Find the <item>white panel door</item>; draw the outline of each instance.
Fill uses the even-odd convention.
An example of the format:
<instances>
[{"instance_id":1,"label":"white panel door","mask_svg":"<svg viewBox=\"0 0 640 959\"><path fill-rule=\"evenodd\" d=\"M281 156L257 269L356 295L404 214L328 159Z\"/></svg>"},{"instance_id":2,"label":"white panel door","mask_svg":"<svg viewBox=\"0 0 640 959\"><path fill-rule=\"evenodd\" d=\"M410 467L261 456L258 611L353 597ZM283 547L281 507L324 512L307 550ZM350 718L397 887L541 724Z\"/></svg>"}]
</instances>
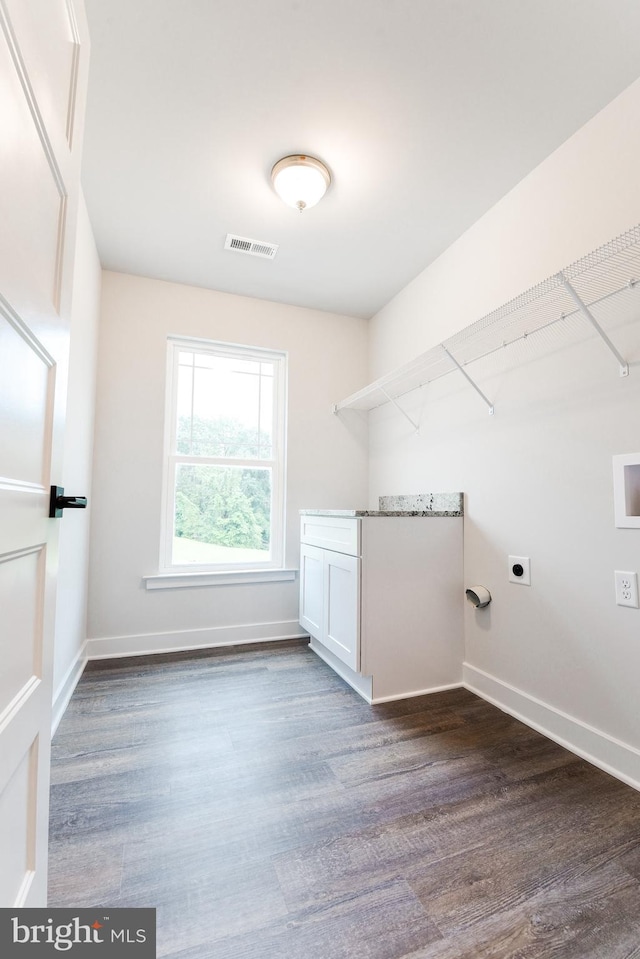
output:
<instances>
[{"instance_id":1,"label":"white panel door","mask_svg":"<svg viewBox=\"0 0 640 959\"><path fill-rule=\"evenodd\" d=\"M60 482L68 349L68 333L88 45L82 0L0 0L0 333L0 907L44 905L46 902L52 656L59 520L48 519L50 485Z\"/></svg>"},{"instance_id":2,"label":"white panel door","mask_svg":"<svg viewBox=\"0 0 640 959\"><path fill-rule=\"evenodd\" d=\"M358 557L324 550L324 594L325 598L323 644L355 672L359 671L360 665L360 561Z\"/></svg>"},{"instance_id":3,"label":"white panel door","mask_svg":"<svg viewBox=\"0 0 640 959\"><path fill-rule=\"evenodd\" d=\"M324 584L323 561L323 549L302 543L300 550L300 624L315 638L322 641L324 616L323 611L324 602L323 593Z\"/></svg>"}]
</instances>

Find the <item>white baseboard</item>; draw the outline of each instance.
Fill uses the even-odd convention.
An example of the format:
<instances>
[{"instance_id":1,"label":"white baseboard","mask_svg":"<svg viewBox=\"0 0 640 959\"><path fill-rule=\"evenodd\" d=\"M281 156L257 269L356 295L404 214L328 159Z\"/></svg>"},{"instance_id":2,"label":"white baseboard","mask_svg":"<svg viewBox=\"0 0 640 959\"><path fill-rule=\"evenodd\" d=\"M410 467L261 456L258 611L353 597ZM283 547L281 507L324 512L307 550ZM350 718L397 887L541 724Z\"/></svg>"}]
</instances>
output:
<instances>
[{"instance_id":1,"label":"white baseboard","mask_svg":"<svg viewBox=\"0 0 640 959\"><path fill-rule=\"evenodd\" d=\"M62 718L78 682L81 677L87 661L86 641L74 661L69 668L62 682L54 695L52 711L52 736L54 735Z\"/></svg>"},{"instance_id":2,"label":"white baseboard","mask_svg":"<svg viewBox=\"0 0 640 959\"><path fill-rule=\"evenodd\" d=\"M378 697L374 696L371 700L371 704L373 705L405 699L418 697L456 689L463 688L461 681L456 683L409 691L404 693Z\"/></svg>"},{"instance_id":3,"label":"white baseboard","mask_svg":"<svg viewBox=\"0 0 640 959\"><path fill-rule=\"evenodd\" d=\"M88 639L86 645L86 655L89 660L169 652L175 652L261 642L281 641L289 639L304 638L308 635L296 621L228 626L97 638Z\"/></svg>"},{"instance_id":4,"label":"white baseboard","mask_svg":"<svg viewBox=\"0 0 640 959\"><path fill-rule=\"evenodd\" d=\"M640 751L469 664L463 663L464 686L471 691L544 735L575 754L636 789L640 791Z\"/></svg>"}]
</instances>

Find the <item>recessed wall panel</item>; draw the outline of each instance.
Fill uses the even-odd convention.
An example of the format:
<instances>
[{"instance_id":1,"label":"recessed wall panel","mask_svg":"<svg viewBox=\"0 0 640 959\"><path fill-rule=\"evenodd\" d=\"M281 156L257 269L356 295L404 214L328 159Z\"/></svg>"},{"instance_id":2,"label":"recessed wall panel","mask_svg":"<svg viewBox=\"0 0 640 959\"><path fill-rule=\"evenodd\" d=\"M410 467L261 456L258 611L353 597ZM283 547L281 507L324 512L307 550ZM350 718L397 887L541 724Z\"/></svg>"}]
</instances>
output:
<instances>
[{"instance_id":1,"label":"recessed wall panel","mask_svg":"<svg viewBox=\"0 0 640 959\"><path fill-rule=\"evenodd\" d=\"M71 0L23 0L5 0L5 4L38 105L48 129L57 128L62 130L70 143L73 124L73 111L75 103L76 61L79 50ZM47 23L46 32L41 29L42 23Z\"/></svg>"},{"instance_id":2,"label":"recessed wall panel","mask_svg":"<svg viewBox=\"0 0 640 959\"><path fill-rule=\"evenodd\" d=\"M61 257L65 223L64 189L49 160L32 108L26 96L5 38L0 34L0 166L2 173L2 188L0 192L0 223L11 225L0 234L0 249L6 286L1 292L9 303L30 302L35 309L58 308L59 264Z\"/></svg>"},{"instance_id":3,"label":"recessed wall panel","mask_svg":"<svg viewBox=\"0 0 640 959\"><path fill-rule=\"evenodd\" d=\"M0 307L0 433L3 437L3 442L0 446L0 476L25 483L44 484L47 470L48 453L47 440L47 425L50 421L53 396L50 380L53 374L50 362L36 344L26 339L3 314Z\"/></svg>"},{"instance_id":4,"label":"recessed wall panel","mask_svg":"<svg viewBox=\"0 0 640 959\"><path fill-rule=\"evenodd\" d=\"M35 766L37 744L33 743L31 747L24 756L0 794L0 848L2 852L2 867L0 871L0 901L4 907L18 904L18 897L33 867L33 846L35 801L33 793L36 781Z\"/></svg>"},{"instance_id":5,"label":"recessed wall panel","mask_svg":"<svg viewBox=\"0 0 640 959\"><path fill-rule=\"evenodd\" d=\"M0 675L0 718L8 707L31 679L40 672L42 635L41 601L44 560L43 548L21 554L0 556L0 594L3 598L2 607L3 659Z\"/></svg>"}]
</instances>

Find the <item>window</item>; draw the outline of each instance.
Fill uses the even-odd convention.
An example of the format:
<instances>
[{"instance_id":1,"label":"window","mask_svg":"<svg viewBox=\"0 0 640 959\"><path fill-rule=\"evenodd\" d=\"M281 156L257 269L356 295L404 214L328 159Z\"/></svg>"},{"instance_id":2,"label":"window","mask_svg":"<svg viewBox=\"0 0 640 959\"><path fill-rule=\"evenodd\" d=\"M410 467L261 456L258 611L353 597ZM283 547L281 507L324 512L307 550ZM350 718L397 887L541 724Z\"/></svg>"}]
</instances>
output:
<instances>
[{"instance_id":1,"label":"window","mask_svg":"<svg viewBox=\"0 0 640 959\"><path fill-rule=\"evenodd\" d=\"M283 553L286 354L209 341L169 339L163 534L161 566L164 572L270 569L282 567Z\"/></svg>"}]
</instances>

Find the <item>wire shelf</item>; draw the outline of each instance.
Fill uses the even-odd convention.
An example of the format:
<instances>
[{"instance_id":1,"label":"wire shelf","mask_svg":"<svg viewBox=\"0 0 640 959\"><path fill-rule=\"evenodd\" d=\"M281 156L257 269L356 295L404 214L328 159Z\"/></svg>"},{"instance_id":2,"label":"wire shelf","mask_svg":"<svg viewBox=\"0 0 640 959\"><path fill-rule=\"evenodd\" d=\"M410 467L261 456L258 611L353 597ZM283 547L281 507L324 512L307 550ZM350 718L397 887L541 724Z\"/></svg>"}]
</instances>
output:
<instances>
[{"instance_id":1,"label":"wire shelf","mask_svg":"<svg viewBox=\"0 0 640 959\"><path fill-rule=\"evenodd\" d=\"M478 388L464 368L468 365L530 336L576 317L585 322L589 320L611 350L621 362L621 376L629 370L591 312L606 302L609 315L617 297L625 291L640 290L640 224L543 281L407 363L373 382L335 405L333 409L336 413L344 409L371 410L390 402L394 403L402 396L456 370L461 371L493 411L490 402Z\"/></svg>"}]
</instances>

